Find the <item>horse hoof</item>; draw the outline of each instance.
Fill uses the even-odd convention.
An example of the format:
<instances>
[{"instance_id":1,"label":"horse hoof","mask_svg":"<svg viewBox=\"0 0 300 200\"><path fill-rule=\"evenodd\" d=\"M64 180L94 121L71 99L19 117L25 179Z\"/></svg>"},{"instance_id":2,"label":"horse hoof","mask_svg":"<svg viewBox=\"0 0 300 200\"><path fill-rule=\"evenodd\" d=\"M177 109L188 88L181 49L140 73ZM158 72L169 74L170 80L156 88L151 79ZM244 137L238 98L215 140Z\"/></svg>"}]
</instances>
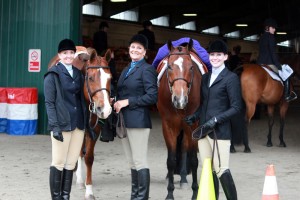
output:
<instances>
[{"instance_id":1,"label":"horse hoof","mask_svg":"<svg viewBox=\"0 0 300 200\"><path fill-rule=\"evenodd\" d=\"M95 196L90 194L91 195L85 196L85 200L95 200Z\"/></svg>"},{"instance_id":2,"label":"horse hoof","mask_svg":"<svg viewBox=\"0 0 300 200\"><path fill-rule=\"evenodd\" d=\"M174 198L173 194L168 194L166 198L164 199L167 200L174 200Z\"/></svg>"},{"instance_id":3,"label":"horse hoof","mask_svg":"<svg viewBox=\"0 0 300 200\"><path fill-rule=\"evenodd\" d=\"M230 148L230 153L236 153L236 152L235 148Z\"/></svg>"},{"instance_id":4,"label":"horse hoof","mask_svg":"<svg viewBox=\"0 0 300 200\"><path fill-rule=\"evenodd\" d=\"M273 146L272 142L268 142L266 146L268 147L272 147Z\"/></svg>"},{"instance_id":5,"label":"horse hoof","mask_svg":"<svg viewBox=\"0 0 300 200\"><path fill-rule=\"evenodd\" d=\"M249 147L245 147L244 152L245 153L251 153L251 149Z\"/></svg>"},{"instance_id":6,"label":"horse hoof","mask_svg":"<svg viewBox=\"0 0 300 200\"><path fill-rule=\"evenodd\" d=\"M188 183L180 183L180 188L183 189L188 189L189 187Z\"/></svg>"},{"instance_id":7,"label":"horse hoof","mask_svg":"<svg viewBox=\"0 0 300 200\"><path fill-rule=\"evenodd\" d=\"M285 143L283 142L282 141L279 145L279 147L287 147Z\"/></svg>"}]
</instances>

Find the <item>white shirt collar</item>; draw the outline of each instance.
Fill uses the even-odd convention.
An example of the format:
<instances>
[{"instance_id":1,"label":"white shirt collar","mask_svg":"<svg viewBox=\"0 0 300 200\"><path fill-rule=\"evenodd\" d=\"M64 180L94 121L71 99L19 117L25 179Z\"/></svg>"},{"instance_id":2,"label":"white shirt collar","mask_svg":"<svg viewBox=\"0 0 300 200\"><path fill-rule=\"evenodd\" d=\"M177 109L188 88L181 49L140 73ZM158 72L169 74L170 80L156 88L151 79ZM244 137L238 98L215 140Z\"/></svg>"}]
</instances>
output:
<instances>
[{"instance_id":1,"label":"white shirt collar","mask_svg":"<svg viewBox=\"0 0 300 200\"><path fill-rule=\"evenodd\" d=\"M225 68L225 64L223 63L220 67L214 68L216 67L212 67L212 74L217 75Z\"/></svg>"},{"instance_id":2,"label":"white shirt collar","mask_svg":"<svg viewBox=\"0 0 300 200\"><path fill-rule=\"evenodd\" d=\"M72 65L67 65L63 63L62 63L65 67L71 76L72 78L73 76L73 70Z\"/></svg>"}]
</instances>

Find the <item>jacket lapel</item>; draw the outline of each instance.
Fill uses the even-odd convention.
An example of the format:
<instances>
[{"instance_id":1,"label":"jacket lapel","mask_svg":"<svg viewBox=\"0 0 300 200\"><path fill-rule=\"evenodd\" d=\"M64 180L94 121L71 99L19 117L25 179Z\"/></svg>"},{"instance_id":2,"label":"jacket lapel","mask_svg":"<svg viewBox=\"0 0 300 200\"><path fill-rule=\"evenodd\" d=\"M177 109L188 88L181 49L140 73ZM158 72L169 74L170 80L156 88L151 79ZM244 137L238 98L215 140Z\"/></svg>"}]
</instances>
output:
<instances>
[{"instance_id":1,"label":"jacket lapel","mask_svg":"<svg viewBox=\"0 0 300 200\"><path fill-rule=\"evenodd\" d=\"M62 63L58 63L58 67L65 75L69 75L70 77L70 75L66 68Z\"/></svg>"},{"instance_id":2,"label":"jacket lapel","mask_svg":"<svg viewBox=\"0 0 300 200\"><path fill-rule=\"evenodd\" d=\"M212 84L211 86L215 85L217 83L220 81L226 76L228 68L227 70L226 66L220 73Z\"/></svg>"},{"instance_id":3,"label":"jacket lapel","mask_svg":"<svg viewBox=\"0 0 300 200\"><path fill-rule=\"evenodd\" d=\"M80 72L81 71L79 71L75 69L74 68L76 67L73 67L73 79L76 79Z\"/></svg>"},{"instance_id":4,"label":"jacket lapel","mask_svg":"<svg viewBox=\"0 0 300 200\"><path fill-rule=\"evenodd\" d=\"M127 76L126 76L126 72L125 75L126 77L125 78L126 79L135 73L138 69L140 67L144 64L145 61L143 60L138 63L136 65L129 73Z\"/></svg>"}]
</instances>

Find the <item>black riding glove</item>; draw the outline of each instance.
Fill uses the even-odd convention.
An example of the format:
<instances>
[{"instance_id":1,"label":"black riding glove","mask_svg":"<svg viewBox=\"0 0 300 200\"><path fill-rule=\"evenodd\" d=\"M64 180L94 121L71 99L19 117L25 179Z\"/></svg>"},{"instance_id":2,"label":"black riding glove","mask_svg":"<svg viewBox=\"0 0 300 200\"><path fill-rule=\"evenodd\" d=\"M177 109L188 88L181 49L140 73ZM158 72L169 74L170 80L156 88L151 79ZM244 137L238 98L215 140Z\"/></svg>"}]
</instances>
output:
<instances>
[{"instance_id":1,"label":"black riding glove","mask_svg":"<svg viewBox=\"0 0 300 200\"><path fill-rule=\"evenodd\" d=\"M216 117L214 117L212 118L205 123L203 125L204 128L207 128L212 129L216 126L217 122L217 121Z\"/></svg>"},{"instance_id":2,"label":"black riding glove","mask_svg":"<svg viewBox=\"0 0 300 200\"><path fill-rule=\"evenodd\" d=\"M63 142L63 136L61 132L55 132L57 131L53 132L53 137L57 140Z\"/></svg>"},{"instance_id":3,"label":"black riding glove","mask_svg":"<svg viewBox=\"0 0 300 200\"><path fill-rule=\"evenodd\" d=\"M191 125L197 121L199 119L200 115L200 109L198 108L195 113L191 114L193 115L188 115L188 116L184 118L185 122L189 125Z\"/></svg>"}]
</instances>

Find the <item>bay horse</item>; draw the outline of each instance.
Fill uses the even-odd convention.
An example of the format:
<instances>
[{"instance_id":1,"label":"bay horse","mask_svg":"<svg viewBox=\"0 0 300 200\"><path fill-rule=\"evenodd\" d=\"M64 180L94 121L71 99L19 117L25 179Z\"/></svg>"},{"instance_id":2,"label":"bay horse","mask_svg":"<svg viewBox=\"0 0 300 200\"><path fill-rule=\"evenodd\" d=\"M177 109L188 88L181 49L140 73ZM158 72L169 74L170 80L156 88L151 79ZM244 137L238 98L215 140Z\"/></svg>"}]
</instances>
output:
<instances>
[{"instance_id":1,"label":"bay horse","mask_svg":"<svg viewBox=\"0 0 300 200\"><path fill-rule=\"evenodd\" d=\"M166 200L174 200L174 173L177 163L176 156L179 149L177 148L182 148L181 159L184 160L188 160L191 168L192 176L192 188L193 192L192 199L196 199L198 190L197 175L198 161L197 154L198 148L197 141L192 140L192 131L197 127L198 123L189 126L184 120L185 117L195 112L200 104L200 88L202 75L196 63L192 59L191 57L193 42L192 38L186 46L173 47L173 46L170 40L167 44L169 51L169 55L161 61L158 67L158 72L164 66L166 68L162 75L159 83L157 107L161 117L163 134L168 151L167 165L168 173L168 184L167 188L168 192ZM187 184L187 171L186 166L182 164L182 169L180 173L181 177L180 183L182 187ZM184 132L182 139L182 144L178 145L179 136L182 131Z\"/></svg>"},{"instance_id":2,"label":"bay horse","mask_svg":"<svg viewBox=\"0 0 300 200\"><path fill-rule=\"evenodd\" d=\"M242 64L241 80L241 84L242 96L244 101L246 105L246 113L245 118L248 125L254 115L257 103L267 104L268 120L268 127L269 129L267 139L267 146L269 147L273 146L272 141L272 130L274 122L274 114L275 106L279 104L280 122L280 131L279 136L280 142L279 147L286 147L283 137L283 133L285 122L285 117L288 109L289 103L284 100L283 93L283 83L277 80L274 80L263 67L257 64ZM244 152L251 152L248 143L248 130L246 130L246 137L244 141L245 148Z\"/></svg>"},{"instance_id":3,"label":"bay horse","mask_svg":"<svg viewBox=\"0 0 300 200\"><path fill-rule=\"evenodd\" d=\"M76 174L77 179L76 182L80 187L86 187L85 199L90 200L95 199L92 188L92 167L94 159L94 148L101 131L101 127L98 122L98 119L106 119L111 114L112 110L110 103L110 89L112 76L108 64L111 58L111 51L108 49L103 58L98 56L96 50L92 48L87 48L80 46L76 46L77 52L76 50L75 58L72 64L80 70L84 76L84 85L83 89L86 102L88 109L88 126L85 130L85 134L80 156L78 160ZM56 55L49 63L48 67L52 66L60 60ZM86 170L86 176L84 179L83 170L83 159L85 160Z\"/></svg>"}]
</instances>

